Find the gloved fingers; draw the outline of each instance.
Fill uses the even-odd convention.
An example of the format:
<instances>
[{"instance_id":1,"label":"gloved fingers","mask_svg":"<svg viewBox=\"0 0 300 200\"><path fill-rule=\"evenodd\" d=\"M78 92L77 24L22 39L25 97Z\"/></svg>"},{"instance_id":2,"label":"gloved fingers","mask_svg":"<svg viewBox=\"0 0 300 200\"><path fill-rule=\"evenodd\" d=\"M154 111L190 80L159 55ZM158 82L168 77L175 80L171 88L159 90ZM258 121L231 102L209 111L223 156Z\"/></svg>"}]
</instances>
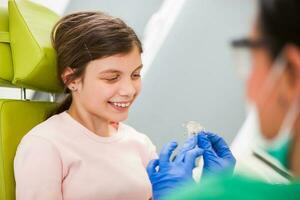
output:
<instances>
[{"instance_id":1,"label":"gloved fingers","mask_svg":"<svg viewBox=\"0 0 300 200\"><path fill-rule=\"evenodd\" d=\"M198 157L202 155L203 155L204 151L204 150L198 147L195 147L195 148L191 150L186 152L185 158L184 162L193 169L195 166L195 162Z\"/></svg>"},{"instance_id":2,"label":"gloved fingers","mask_svg":"<svg viewBox=\"0 0 300 200\"><path fill-rule=\"evenodd\" d=\"M192 136L188 138L183 145L179 150L179 153L187 151L192 149L196 146L197 142L197 138L196 136Z\"/></svg>"},{"instance_id":3,"label":"gloved fingers","mask_svg":"<svg viewBox=\"0 0 300 200\"><path fill-rule=\"evenodd\" d=\"M227 144L224 139L220 136L216 134L210 132L206 132L204 133L208 136L206 137L211 141L212 145L216 147L218 149L226 148L230 149L229 148Z\"/></svg>"},{"instance_id":4,"label":"gloved fingers","mask_svg":"<svg viewBox=\"0 0 300 200\"><path fill-rule=\"evenodd\" d=\"M191 150L194 149L197 144L197 138L196 136L192 136L188 138L183 145L179 150L177 155L175 159L174 158L174 162L183 162L183 161L185 157L186 152Z\"/></svg>"},{"instance_id":5,"label":"gloved fingers","mask_svg":"<svg viewBox=\"0 0 300 200\"><path fill-rule=\"evenodd\" d=\"M171 156L173 152L176 148L178 144L174 141L172 141L170 142L163 146L163 147L159 155L159 159L160 163L161 164L165 162L169 162Z\"/></svg>"},{"instance_id":6,"label":"gloved fingers","mask_svg":"<svg viewBox=\"0 0 300 200\"><path fill-rule=\"evenodd\" d=\"M206 132L206 134L208 138L211 142L212 146L214 150L217 154L219 157L224 158L234 158L234 157L229 147L223 138L214 133Z\"/></svg>"},{"instance_id":7,"label":"gloved fingers","mask_svg":"<svg viewBox=\"0 0 300 200\"><path fill-rule=\"evenodd\" d=\"M148 175L150 176L154 173L156 172L156 168L159 164L159 160L158 159L154 159L150 161L149 162L146 168Z\"/></svg>"},{"instance_id":8,"label":"gloved fingers","mask_svg":"<svg viewBox=\"0 0 300 200\"><path fill-rule=\"evenodd\" d=\"M216 157L218 157L212 146L212 145L206 134L202 133L201 133L199 134L198 135L198 144L199 148L203 149L204 150L206 151L204 153L205 155L207 151L209 155Z\"/></svg>"}]
</instances>

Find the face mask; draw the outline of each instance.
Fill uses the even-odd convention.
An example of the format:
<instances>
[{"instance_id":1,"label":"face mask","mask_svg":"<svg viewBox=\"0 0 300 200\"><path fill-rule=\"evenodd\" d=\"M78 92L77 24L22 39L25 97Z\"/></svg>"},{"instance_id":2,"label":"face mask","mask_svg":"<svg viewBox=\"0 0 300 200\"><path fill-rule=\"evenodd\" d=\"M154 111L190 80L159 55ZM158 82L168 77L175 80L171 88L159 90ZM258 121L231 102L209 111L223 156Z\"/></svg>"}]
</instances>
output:
<instances>
[{"instance_id":1,"label":"face mask","mask_svg":"<svg viewBox=\"0 0 300 200\"><path fill-rule=\"evenodd\" d=\"M284 126L282 126L276 136L270 140L264 137L261 131L258 111L254 103L249 106L249 113L246 122L246 126L250 128L249 133L251 137L250 141L252 145L253 149L258 148L262 149L263 150L273 157L277 159L283 166L287 167L288 165L288 159L289 149L292 137L291 130L290 128L284 128Z\"/></svg>"}]
</instances>

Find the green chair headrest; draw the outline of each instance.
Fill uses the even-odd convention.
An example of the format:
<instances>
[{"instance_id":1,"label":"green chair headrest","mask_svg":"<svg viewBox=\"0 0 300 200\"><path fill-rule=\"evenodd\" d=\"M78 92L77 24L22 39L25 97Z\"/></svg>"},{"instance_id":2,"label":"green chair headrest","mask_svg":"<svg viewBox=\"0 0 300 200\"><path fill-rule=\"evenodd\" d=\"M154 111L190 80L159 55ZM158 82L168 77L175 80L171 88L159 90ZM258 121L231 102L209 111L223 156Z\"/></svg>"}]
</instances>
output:
<instances>
[{"instance_id":1,"label":"green chair headrest","mask_svg":"<svg viewBox=\"0 0 300 200\"><path fill-rule=\"evenodd\" d=\"M49 92L62 92L62 87L57 77L56 60L56 55L55 51L52 47L50 37L52 28L59 18L57 14L50 10L44 7L27 0L21 0L17 1L13 0L9 0L8 8L9 10L9 22L10 42L12 54L14 73L13 82L16 86Z\"/></svg>"},{"instance_id":2,"label":"green chair headrest","mask_svg":"<svg viewBox=\"0 0 300 200\"><path fill-rule=\"evenodd\" d=\"M9 43L9 32L8 34L9 29L8 20L8 13L6 9L4 8L0 8L0 85L3 86L13 86L11 82L13 78L13 68L11 55L11 51Z\"/></svg>"}]
</instances>

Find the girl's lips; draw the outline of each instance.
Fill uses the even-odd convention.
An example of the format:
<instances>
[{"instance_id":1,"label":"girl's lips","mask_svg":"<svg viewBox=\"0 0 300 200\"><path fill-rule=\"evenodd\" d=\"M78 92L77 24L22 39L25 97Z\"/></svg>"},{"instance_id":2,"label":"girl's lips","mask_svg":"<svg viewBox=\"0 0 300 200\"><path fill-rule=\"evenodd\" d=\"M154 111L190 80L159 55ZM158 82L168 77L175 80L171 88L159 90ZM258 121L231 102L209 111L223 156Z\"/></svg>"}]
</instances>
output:
<instances>
[{"instance_id":1,"label":"girl's lips","mask_svg":"<svg viewBox=\"0 0 300 200\"><path fill-rule=\"evenodd\" d=\"M124 103L125 104L133 102L131 101L107 101L110 103Z\"/></svg>"}]
</instances>

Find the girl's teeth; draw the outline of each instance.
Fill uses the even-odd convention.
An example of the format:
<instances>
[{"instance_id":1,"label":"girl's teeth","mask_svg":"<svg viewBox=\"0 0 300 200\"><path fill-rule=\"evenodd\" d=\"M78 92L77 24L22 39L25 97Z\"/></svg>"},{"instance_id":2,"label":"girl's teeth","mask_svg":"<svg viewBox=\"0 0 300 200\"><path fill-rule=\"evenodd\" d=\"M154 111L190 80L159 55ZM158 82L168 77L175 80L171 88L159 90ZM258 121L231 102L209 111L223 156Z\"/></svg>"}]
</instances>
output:
<instances>
[{"instance_id":1,"label":"girl's teeth","mask_svg":"<svg viewBox=\"0 0 300 200\"><path fill-rule=\"evenodd\" d=\"M123 103L113 103L115 106L122 107L124 108L129 106L131 104L129 103L125 103L127 104Z\"/></svg>"}]
</instances>

